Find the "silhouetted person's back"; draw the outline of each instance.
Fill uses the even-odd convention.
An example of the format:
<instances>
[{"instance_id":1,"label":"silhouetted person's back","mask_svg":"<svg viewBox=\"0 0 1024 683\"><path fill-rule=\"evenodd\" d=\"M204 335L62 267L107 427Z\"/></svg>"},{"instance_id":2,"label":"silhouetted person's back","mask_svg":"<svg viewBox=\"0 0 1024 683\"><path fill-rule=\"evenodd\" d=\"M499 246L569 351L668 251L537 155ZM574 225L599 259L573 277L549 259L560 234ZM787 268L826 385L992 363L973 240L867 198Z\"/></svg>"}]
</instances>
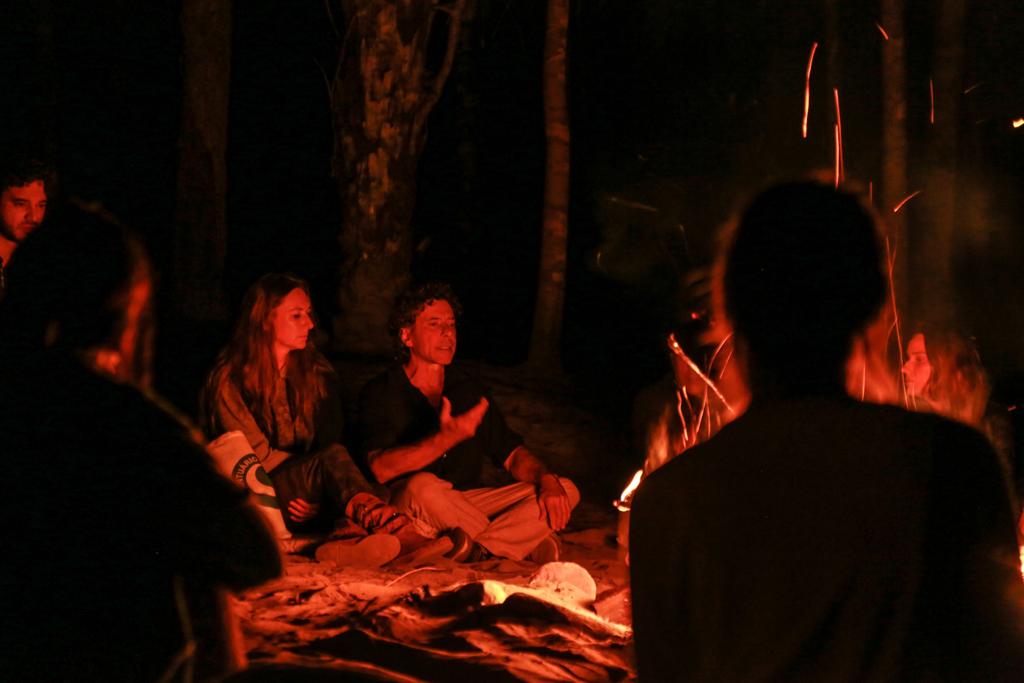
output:
<instances>
[{"instance_id":1,"label":"silhouetted person's back","mask_svg":"<svg viewBox=\"0 0 1024 683\"><path fill-rule=\"evenodd\" d=\"M885 291L873 221L854 198L814 183L774 187L756 198L743 215L725 257L724 299L753 398L748 411L709 441L668 463L643 482L633 504L630 548L636 643L640 676L647 680L1022 680L1024 586L1021 582L1010 502L997 460L980 433L936 417L852 401L843 392L843 370L852 339L878 311Z\"/></svg>"},{"instance_id":2,"label":"silhouetted person's back","mask_svg":"<svg viewBox=\"0 0 1024 683\"><path fill-rule=\"evenodd\" d=\"M188 427L139 387L145 377L149 272L139 246L119 228L90 214L71 212L27 238L8 275L12 286L0 308L0 454L4 477L3 513L4 545L0 576L0 678L7 680L47 680L150 681L183 671L186 628L213 606L194 599L213 595L209 590L186 593L183 587L245 587L270 578L281 569L276 547L240 491L216 473Z\"/></svg>"}]
</instances>

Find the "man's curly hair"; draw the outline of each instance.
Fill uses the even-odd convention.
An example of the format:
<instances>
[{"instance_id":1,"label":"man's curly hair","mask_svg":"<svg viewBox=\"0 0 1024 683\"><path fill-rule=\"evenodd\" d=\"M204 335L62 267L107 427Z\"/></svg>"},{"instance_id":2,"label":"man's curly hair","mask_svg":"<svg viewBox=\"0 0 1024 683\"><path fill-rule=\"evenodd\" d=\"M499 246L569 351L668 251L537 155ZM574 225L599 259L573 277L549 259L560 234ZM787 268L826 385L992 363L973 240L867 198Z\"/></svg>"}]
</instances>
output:
<instances>
[{"instance_id":1,"label":"man's curly hair","mask_svg":"<svg viewBox=\"0 0 1024 683\"><path fill-rule=\"evenodd\" d=\"M461 316L462 312L461 305L451 286L445 283L433 282L409 288L398 298L389 321L389 329L396 346L396 356L401 363L407 363L410 358L410 351L403 343L401 337L401 330L412 326L423 309L434 301L443 300L450 305L457 321Z\"/></svg>"}]
</instances>

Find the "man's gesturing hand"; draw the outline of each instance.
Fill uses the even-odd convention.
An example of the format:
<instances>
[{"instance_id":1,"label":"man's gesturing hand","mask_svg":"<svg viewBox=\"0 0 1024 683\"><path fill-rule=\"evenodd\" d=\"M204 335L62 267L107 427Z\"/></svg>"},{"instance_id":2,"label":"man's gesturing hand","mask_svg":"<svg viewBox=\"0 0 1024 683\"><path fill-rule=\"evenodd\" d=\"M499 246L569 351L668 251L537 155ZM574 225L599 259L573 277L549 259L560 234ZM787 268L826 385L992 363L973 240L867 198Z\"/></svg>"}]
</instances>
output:
<instances>
[{"instance_id":1,"label":"man's gesturing hand","mask_svg":"<svg viewBox=\"0 0 1024 683\"><path fill-rule=\"evenodd\" d=\"M457 416L451 416L451 404L447 398L442 397L442 403L440 415L440 423L441 431L450 441L448 448L468 439L475 434L489 406L487 398L481 398L472 408Z\"/></svg>"},{"instance_id":2,"label":"man's gesturing hand","mask_svg":"<svg viewBox=\"0 0 1024 683\"><path fill-rule=\"evenodd\" d=\"M538 502L540 509L540 518L546 521L549 527L555 531L560 531L568 524L571 508L568 495L555 475L546 472L540 479L538 494Z\"/></svg>"}]
</instances>

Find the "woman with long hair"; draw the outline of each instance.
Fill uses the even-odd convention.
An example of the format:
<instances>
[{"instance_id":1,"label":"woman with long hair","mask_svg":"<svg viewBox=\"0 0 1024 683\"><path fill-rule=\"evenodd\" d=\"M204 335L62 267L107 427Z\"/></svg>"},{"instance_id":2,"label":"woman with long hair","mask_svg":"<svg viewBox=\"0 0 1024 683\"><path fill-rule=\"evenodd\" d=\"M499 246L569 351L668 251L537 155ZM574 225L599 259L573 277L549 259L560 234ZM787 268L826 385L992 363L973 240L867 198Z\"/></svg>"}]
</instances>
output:
<instances>
[{"instance_id":1,"label":"woman with long hair","mask_svg":"<svg viewBox=\"0 0 1024 683\"><path fill-rule=\"evenodd\" d=\"M998 455L1008 480L1013 481L1014 448L1011 425L1005 411L990 401L991 385L979 353L973 341L953 331L929 324L918 324L908 342L902 371L908 406L911 410L936 413L974 427L986 435Z\"/></svg>"},{"instance_id":2,"label":"woman with long hair","mask_svg":"<svg viewBox=\"0 0 1024 683\"><path fill-rule=\"evenodd\" d=\"M342 445L343 415L334 370L310 337L315 325L308 283L292 275L272 273L262 277L247 290L238 322L207 381L202 403L205 426L211 438L230 431L241 431L272 481L288 527L296 532L327 529L342 516L371 534L355 543L323 545L317 556L340 563L376 564L388 561L400 553L440 554L451 549L450 539L429 539L414 532L406 517L381 501Z\"/></svg>"}]
</instances>

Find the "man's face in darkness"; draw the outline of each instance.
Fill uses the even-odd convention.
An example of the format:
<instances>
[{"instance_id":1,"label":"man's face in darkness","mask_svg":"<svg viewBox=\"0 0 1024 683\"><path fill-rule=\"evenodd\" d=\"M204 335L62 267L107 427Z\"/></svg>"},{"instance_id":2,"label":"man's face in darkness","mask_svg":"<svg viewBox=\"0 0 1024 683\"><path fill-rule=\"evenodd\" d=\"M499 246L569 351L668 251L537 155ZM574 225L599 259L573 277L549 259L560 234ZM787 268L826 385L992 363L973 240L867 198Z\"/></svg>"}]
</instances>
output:
<instances>
[{"instance_id":1,"label":"man's face in darkness","mask_svg":"<svg viewBox=\"0 0 1024 683\"><path fill-rule=\"evenodd\" d=\"M21 186L12 186L4 189L0 197L0 235L12 242L19 243L23 240L40 225L46 213L47 197L43 181L37 180Z\"/></svg>"}]
</instances>

